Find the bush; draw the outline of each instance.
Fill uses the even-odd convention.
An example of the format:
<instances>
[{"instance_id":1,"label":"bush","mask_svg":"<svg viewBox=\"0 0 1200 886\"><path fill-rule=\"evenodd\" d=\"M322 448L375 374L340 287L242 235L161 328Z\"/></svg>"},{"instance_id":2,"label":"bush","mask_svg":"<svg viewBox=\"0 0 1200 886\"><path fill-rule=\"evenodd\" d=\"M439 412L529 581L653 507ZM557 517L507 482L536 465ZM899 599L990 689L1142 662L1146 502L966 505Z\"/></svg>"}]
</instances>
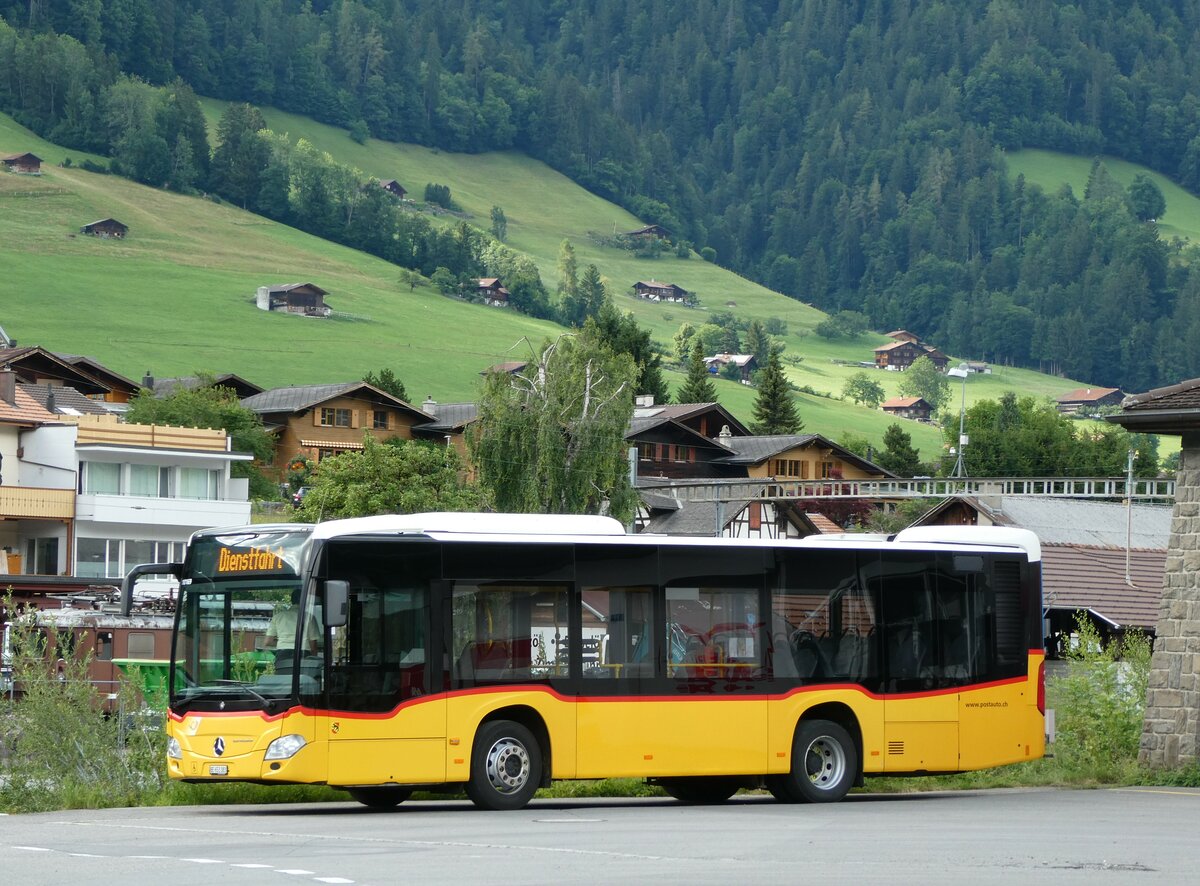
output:
<instances>
[{"instance_id":1,"label":"bush","mask_svg":"<svg viewBox=\"0 0 1200 886\"><path fill-rule=\"evenodd\" d=\"M1047 689L1050 705L1055 710L1056 734L1053 754L1068 776L1104 782L1120 781L1136 768L1150 665L1151 643L1143 633L1131 631L1105 645L1096 628L1083 612L1076 615L1076 632L1065 654L1069 667L1068 674L1051 681Z\"/></svg>"},{"instance_id":2,"label":"bush","mask_svg":"<svg viewBox=\"0 0 1200 886\"><path fill-rule=\"evenodd\" d=\"M349 134L352 140L361 145L366 143L370 135L368 127L365 121L361 120L357 120L349 127Z\"/></svg>"},{"instance_id":3,"label":"bush","mask_svg":"<svg viewBox=\"0 0 1200 886\"><path fill-rule=\"evenodd\" d=\"M715 249L709 246L705 246L700 251L700 255L703 260L711 263L715 263L717 258L717 254Z\"/></svg>"},{"instance_id":4,"label":"bush","mask_svg":"<svg viewBox=\"0 0 1200 886\"><path fill-rule=\"evenodd\" d=\"M451 192L449 186L433 183L429 183L425 186L424 195L425 202L434 204L448 210L460 210L460 206L452 199Z\"/></svg>"}]
</instances>

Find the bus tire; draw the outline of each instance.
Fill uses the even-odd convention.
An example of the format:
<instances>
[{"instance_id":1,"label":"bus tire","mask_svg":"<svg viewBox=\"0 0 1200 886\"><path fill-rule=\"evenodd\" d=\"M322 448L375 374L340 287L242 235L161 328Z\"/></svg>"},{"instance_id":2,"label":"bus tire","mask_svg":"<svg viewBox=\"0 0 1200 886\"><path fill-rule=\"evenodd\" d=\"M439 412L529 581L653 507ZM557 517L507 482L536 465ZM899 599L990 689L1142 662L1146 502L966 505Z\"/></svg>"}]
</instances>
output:
<instances>
[{"instance_id":1,"label":"bus tire","mask_svg":"<svg viewBox=\"0 0 1200 886\"><path fill-rule=\"evenodd\" d=\"M514 810L522 808L531 800L541 782L542 774L541 750L534 736L525 726L513 721L499 720L483 724L477 732L473 747L470 775L465 792L477 807L492 810Z\"/></svg>"},{"instance_id":2,"label":"bus tire","mask_svg":"<svg viewBox=\"0 0 1200 886\"><path fill-rule=\"evenodd\" d=\"M782 802L807 802L814 803L835 802L844 798L857 779L859 762L857 746L845 728L833 721L816 719L800 722L793 743L791 773L768 777L766 784L772 795Z\"/></svg>"},{"instance_id":3,"label":"bus tire","mask_svg":"<svg viewBox=\"0 0 1200 886\"><path fill-rule=\"evenodd\" d=\"M738 779L718 777L693 777L689 778L659 778L656 783L670 796L680 802L692 805L710 805L723 803L736 793L742 783Z\"/></svg>"},{"instance_id":4,"label":"bus tire","mask_svg":"<svg viewBox=\"0 0 1200 886\"><path fill-rule=\"evenodd\" d=\"M393 808L410 798L412 793L410 789L392 786L356 788L348 790L350 797L362 805L375 809L386 809Z\"/></svg>"}]
</instances>

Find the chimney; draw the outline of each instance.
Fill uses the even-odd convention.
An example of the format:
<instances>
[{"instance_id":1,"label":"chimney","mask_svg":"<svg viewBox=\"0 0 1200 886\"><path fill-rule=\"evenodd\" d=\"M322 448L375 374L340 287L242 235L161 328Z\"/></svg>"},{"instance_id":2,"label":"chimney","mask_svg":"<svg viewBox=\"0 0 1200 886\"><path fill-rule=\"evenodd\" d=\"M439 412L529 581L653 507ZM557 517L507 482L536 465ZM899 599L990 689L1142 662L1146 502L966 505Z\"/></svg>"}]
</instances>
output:
<instances>
[{"instance_id":1,"label":"chimney","mask_svg":"<svg viewBox=\"0 0 1200 886\"><path fill-rule=\"evenodd\" d=\"M47 396L45 406L46 410L52 414L56 414L56 406L53 386L48 386L47 391Z\"/></svg>"},{"instance_id":2,"label":"chimney","mask_svg":"<svg viewBox=\"0 0 1200 886\"><path fill-rule=\"evenodd\" d=\"M427 399L422 403L422 410L431 415L437 416L437 402L432 397L432 395L427 395Z\"/></svg>"},{"instance_id":3,"label":"chimney","mask_svg":"<svg viewBox=\"0 0 1200 886\"><path fill-rule=\"evenodd\" d=\"M0 369L0 400L9 404L15 406L15 393L16 379L15 372L10 368L5 367L4 369Z\"/></svg>"},{"instance_id":4,"label":"chimney","mask_svg":"<svg viewBox=\"0 0 1200 886\"><path fill-rule=\"evenodd\" d=\"M142 387L153 391L155 380L149 369L147 370L142 379Z\"/></svg>"},{"instance_id":5,"label":"chimney","mask_svg":"<svg viewBox=\"0 0 1200 886\"><path fill-rule=\"evenodd\" d=\"M731 430L728 424L723 424L718 436L722 440L726 439L730 439L732 436Z\"/></svg>"},{"instance_id":6,"label":"chimney","mask_svg":"<svg viewBox=\"0 0 1200 886\"><path fill-rule=\"evenodd\" d=\"M635 406L639 408L648 408L654 405L654 394L639 394L635 396Z\"/></svg>"}]
</instances>

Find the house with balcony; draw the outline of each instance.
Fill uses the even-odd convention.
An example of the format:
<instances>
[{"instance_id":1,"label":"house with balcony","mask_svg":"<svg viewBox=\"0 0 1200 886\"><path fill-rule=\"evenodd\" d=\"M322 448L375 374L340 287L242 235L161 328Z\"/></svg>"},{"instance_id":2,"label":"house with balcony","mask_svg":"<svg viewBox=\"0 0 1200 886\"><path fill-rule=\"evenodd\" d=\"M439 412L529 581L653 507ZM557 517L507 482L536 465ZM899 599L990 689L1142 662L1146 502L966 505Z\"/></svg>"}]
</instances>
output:
<instances>
[{"instance_id":1,"label":"house with balcony","mask_svg":"<svg viewBox=\"0 0 1200 886\"><path fill-rule=\"evenodd\" d=\"M0 538L12 556L6 558L9 573L27 576L63 576L105 584L118 582L132 565L181 559L189 535L202 528L249 523L248 480L230 477L231 463L251 460L251 454L232 451L228 435L222 430L125 424L114 415L66 415L45 413L21 430L13 458L17 487L9 491L9 476L3 481L10 500L0 499ZM4 474L9 474L7 456Z\"/></svg>"}]
</instances>

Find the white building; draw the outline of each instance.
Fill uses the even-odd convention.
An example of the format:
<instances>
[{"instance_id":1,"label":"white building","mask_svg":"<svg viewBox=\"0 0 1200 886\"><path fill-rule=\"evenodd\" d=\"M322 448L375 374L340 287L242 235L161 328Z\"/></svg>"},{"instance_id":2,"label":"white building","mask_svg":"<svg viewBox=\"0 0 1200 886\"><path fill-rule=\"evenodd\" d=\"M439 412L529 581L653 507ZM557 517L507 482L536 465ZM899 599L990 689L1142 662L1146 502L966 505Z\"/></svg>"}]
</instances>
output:
<instances>
[{"instance_id":1,"label":"white building","mask_svg":"<svg viewBox=\"0 0 1200 886\"><path fill-rule=\"evenodd\" d=\"M251 454L233 452L225 431L121 423L115 415L45 416L38 422L31 414L19 432L15 450L4 441L3 485L0 494L0 547L17 556L5 558L8 572L32 575L65 575L117 581L136 563L179 561L189 535L200 528L249 523L248 481L229 476L233 461L250 461ZM13 436L0 425L0 437Z\"/></svg>"}]
</instances>

